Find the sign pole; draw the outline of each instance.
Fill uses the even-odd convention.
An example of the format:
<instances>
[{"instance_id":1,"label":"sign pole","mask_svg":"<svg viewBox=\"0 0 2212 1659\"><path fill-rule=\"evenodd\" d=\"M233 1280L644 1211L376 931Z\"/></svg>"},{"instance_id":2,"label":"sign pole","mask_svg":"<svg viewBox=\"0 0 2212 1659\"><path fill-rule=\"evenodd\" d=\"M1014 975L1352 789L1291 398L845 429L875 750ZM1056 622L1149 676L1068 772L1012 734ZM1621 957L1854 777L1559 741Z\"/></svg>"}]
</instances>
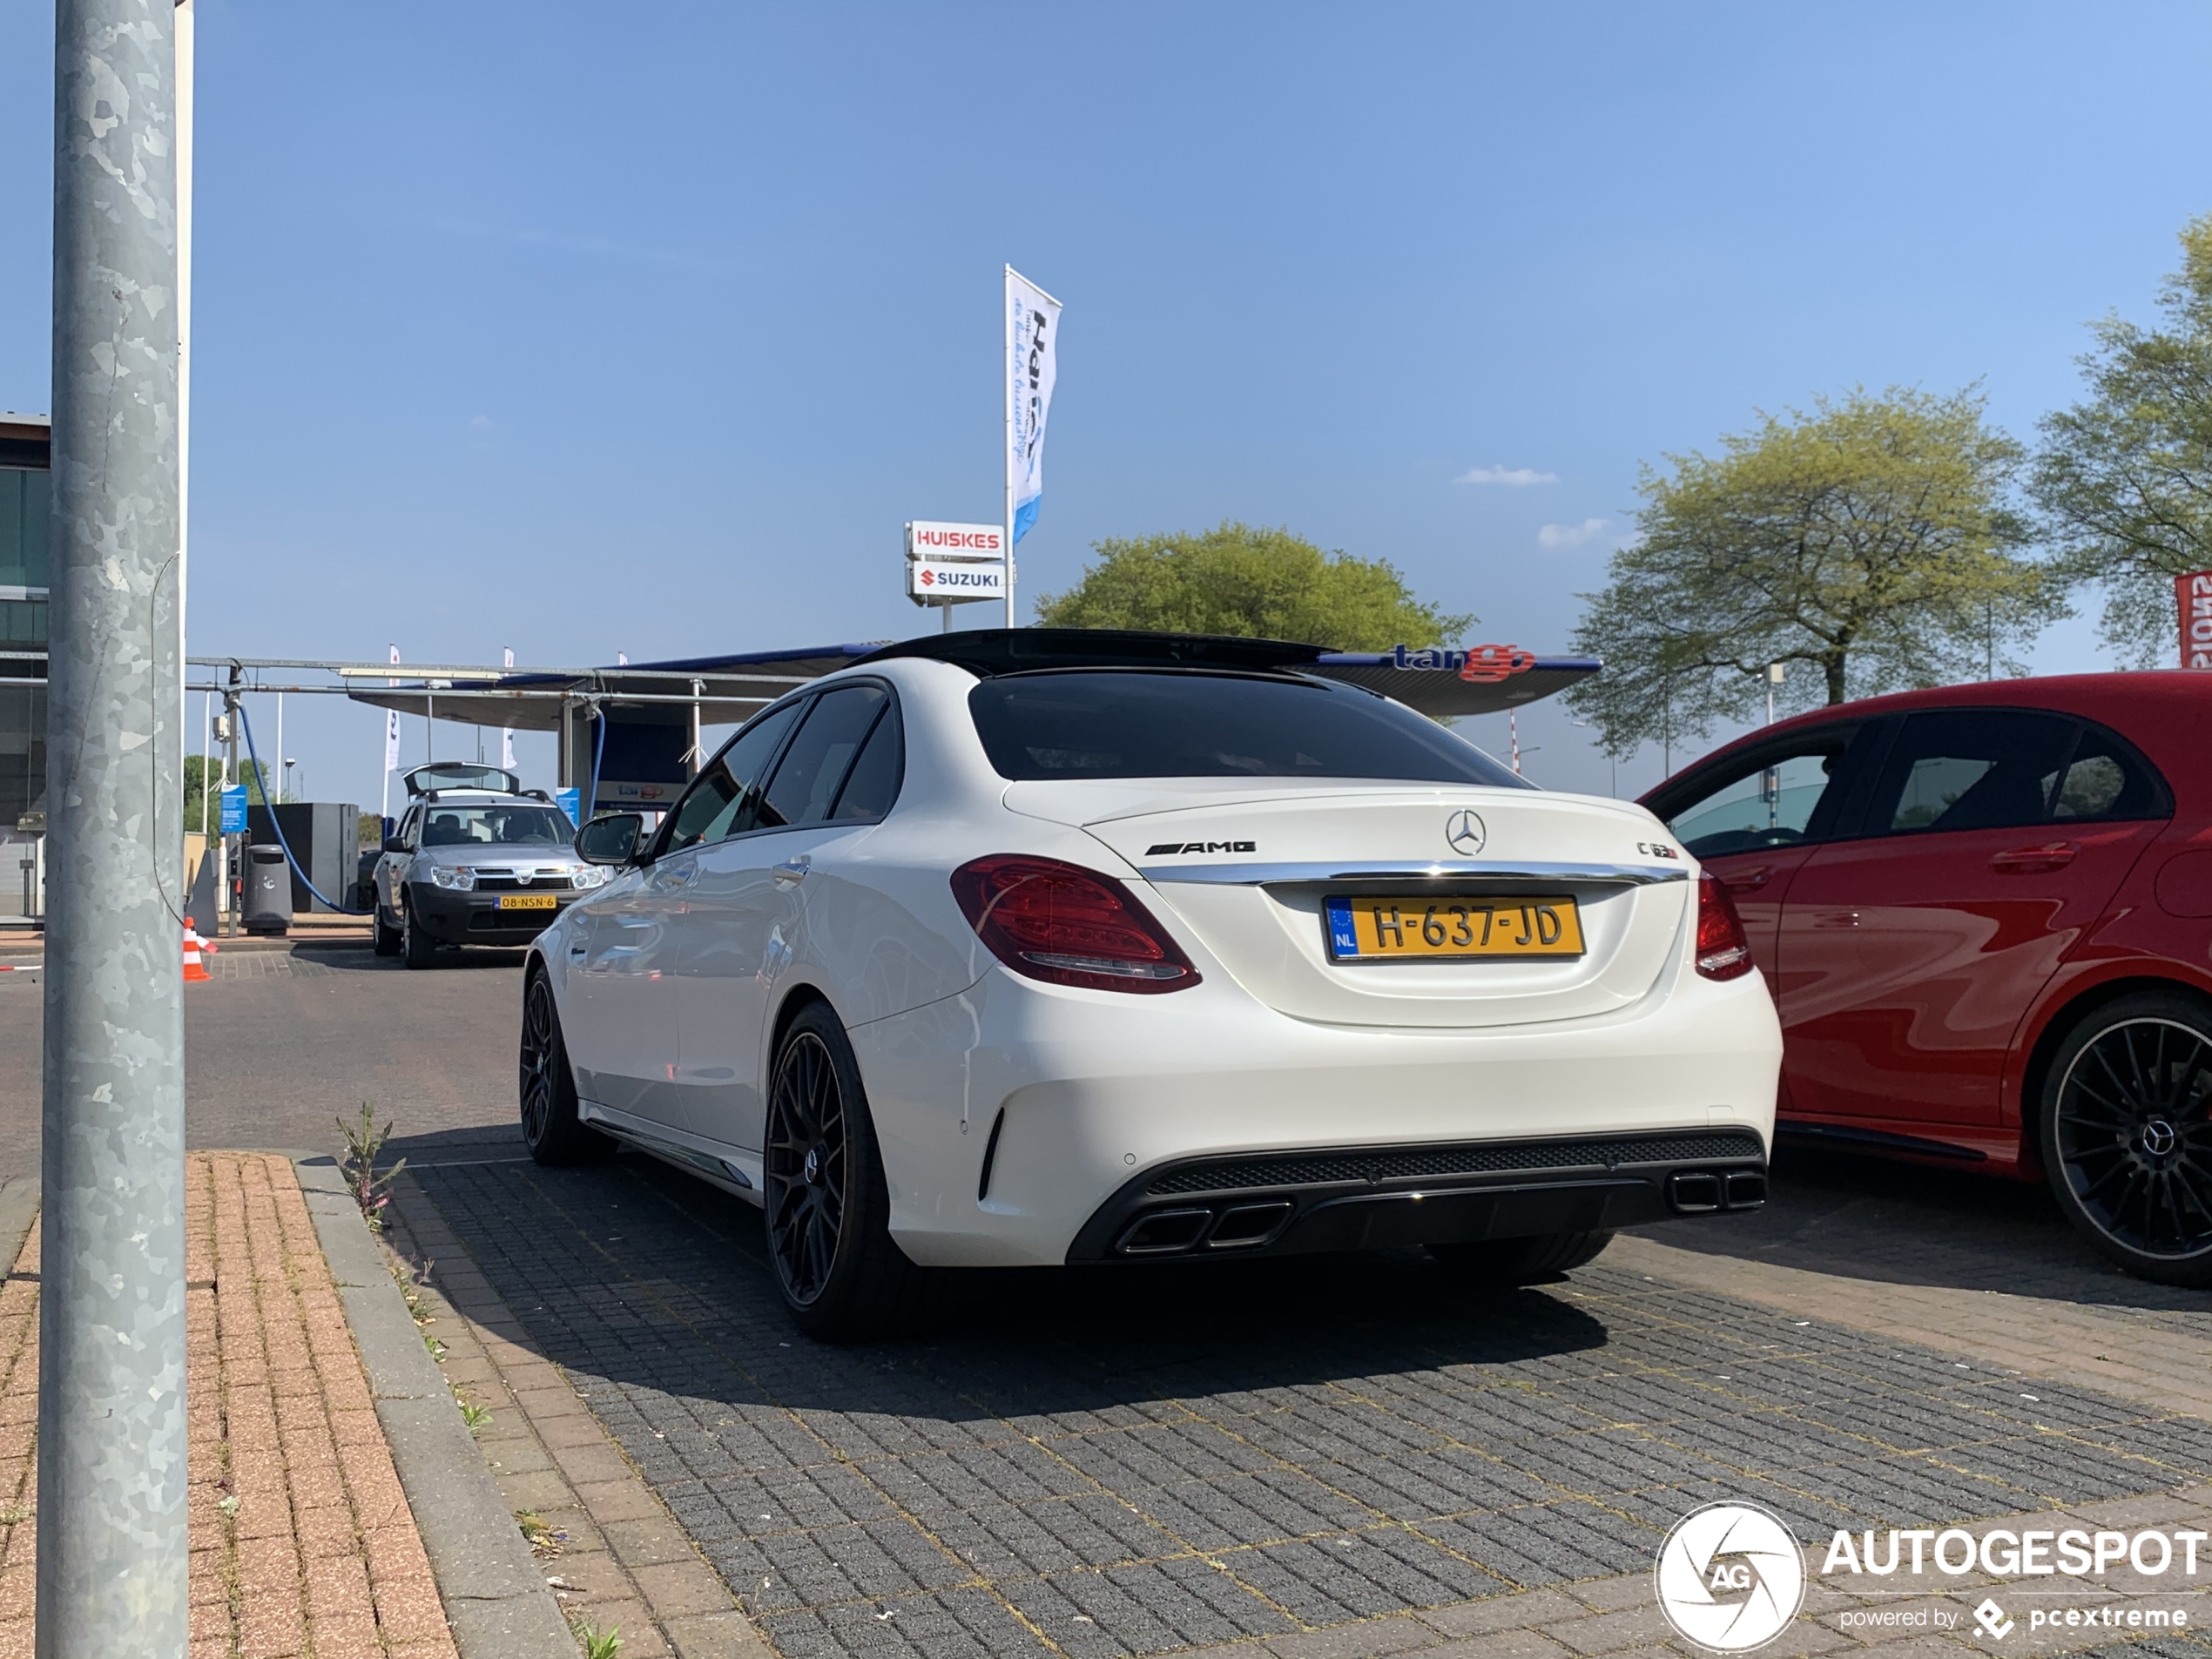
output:
<instances>
[{"instance_id":1,"label":"sign pole","mask_svg":"<svg viewBox=\"0 0 2212 1659\"><path fill-rule=\"evenodd\" d=\"M61 0L55 9L51 577L48 742L51 776L42 1097L36 1603L36 1644L42 1659L182 1655L188 1641L184 1029L179 949L182 934L180 570L175 7L173 0Z\"/></svg>"},{"instance_id":2,"label":"sign pole","mask_svg":"<svg viewBox=\"0 0 2212 1659\"><path fill-rule=\"evenodd\" d=\"M1015 625L1015 398L1012 287L1014 270L1009 263L1004 266L1002 311L1004 334L1004 370L1001 381L1005 397L1003 457L1004 471L1005 627L1011 631ZM949 612L946 630L949 632Z\"/></svg>"}]
</instances>

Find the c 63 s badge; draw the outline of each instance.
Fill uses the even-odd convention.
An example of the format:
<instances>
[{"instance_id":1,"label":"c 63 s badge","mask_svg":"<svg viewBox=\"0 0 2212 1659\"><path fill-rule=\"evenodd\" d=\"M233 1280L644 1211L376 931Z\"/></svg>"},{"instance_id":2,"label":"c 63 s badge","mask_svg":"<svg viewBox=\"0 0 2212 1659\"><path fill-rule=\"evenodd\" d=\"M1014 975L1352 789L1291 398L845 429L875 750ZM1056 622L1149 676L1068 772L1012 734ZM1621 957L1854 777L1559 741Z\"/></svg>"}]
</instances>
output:
<instances>
[{"instance_id":1,"label":"c 63 s badge","mask_svg":"<svg viewBox=\"0 0 2212 1659\"><path fill-rule=\"evenodd\" d=\"M1147 848L1146 856L1176 855L1215 853L1256 853L1256 842L1251 840L1217 840L1211 841L1173 842L1155 844Z\"/></svg>"}]
</instances>

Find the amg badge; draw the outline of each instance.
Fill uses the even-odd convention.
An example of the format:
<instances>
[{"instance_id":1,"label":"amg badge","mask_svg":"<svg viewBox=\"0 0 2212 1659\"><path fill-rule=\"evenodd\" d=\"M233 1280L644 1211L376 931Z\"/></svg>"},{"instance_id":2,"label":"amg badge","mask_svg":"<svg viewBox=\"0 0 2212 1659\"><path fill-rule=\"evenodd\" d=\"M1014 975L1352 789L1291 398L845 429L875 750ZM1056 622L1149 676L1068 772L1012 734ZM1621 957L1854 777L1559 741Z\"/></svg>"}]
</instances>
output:
<instances>
[{"instance_id":1,"label":"amg badge","mask_svg":"<svg viewBox=\"0 0 2212 1659\"><path fill-rule=\"evenodd\" d=\"M1250 840L1224 841L1155 843L1147 849L1146 856L1215 853L1252 853L1256 851L1256 842Z\"/></svg>"}]
</instances>

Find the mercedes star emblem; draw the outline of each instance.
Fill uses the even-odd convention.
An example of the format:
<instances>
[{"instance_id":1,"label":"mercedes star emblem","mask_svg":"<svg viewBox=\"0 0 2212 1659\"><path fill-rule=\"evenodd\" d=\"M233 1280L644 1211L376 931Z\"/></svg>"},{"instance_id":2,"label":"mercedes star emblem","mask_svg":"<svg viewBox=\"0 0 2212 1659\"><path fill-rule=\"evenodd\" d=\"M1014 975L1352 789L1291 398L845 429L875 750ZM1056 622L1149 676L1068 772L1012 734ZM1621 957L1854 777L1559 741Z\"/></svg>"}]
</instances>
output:
<instances>
[{"instance_id":1,"label":"mercedes star emblem","mask_svg":"<svg viewBox=\"0 0 2212 1659\"><path fill-rule=\"evenodd\" d=\"M1487 830L1482 819L1474 811L1462 809L1453 813L1447 819L1446 831L1447 841L1456 852L1470 856L1481 853L1487 840Z\"/></svg>"}]
</instances>

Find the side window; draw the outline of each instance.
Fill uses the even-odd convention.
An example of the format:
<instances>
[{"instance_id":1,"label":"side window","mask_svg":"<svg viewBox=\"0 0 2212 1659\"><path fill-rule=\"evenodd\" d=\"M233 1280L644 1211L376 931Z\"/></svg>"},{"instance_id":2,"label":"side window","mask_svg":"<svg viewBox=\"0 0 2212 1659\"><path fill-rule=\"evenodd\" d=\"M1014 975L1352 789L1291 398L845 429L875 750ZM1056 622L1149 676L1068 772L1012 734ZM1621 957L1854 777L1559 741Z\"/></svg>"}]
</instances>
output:
<instances>
[{"instance_id":1,"label":"side window","mask_svg":"<svg viewBox=\"0 0 2212 1659\"><path fill-rule=\"evenodd\" d=\"M852 764L889 698L883 686L862 684L840 686L824 692L813 704L767 785L753 828L804 826L827 820Z\"/></svg>"},{"instance_id":2,"label":"side window","mask_svg":"<svg viewBox=\"0 0 2212 1659\"><path fill-rule=\"evenodd\" d=\"M395 839L405 850L411 852L416 849L421 808L417 807L408 810L395 833Z\"/></svg>"},{"instance_id":3,"label":"side window","mask_svg":"<svg viewBox=\"0 0 2212 1659\"><path fill-rule=\"evenodd\" d=\"M1808 734L1794 745L1746 756L1697 782L1687 800L1660 802L1669 827L1684 849L1699 859L1797 844L1823 836L1835 814L1838 782L1855 731L1846 728Z\"/></svg>"},{"instance_id":4,"label":"side window","mask_svg":"<svg viewBox=\"0 0 2212 1659\"><path fill-rule=\"evenodd\" d=\"M719 840L747 826L751 813L758 802L759 778L806 704L802 701L768 711L746 726L724 749L695 781L675 807L660 849L664 853L701 843Z\"/></svg>"},{"instance_id":5,"label":"side window","mask_svg":"<svg viewBox=\"0 0 2212 1659\"><path fill-rule=\"evenodd\" d=\"M830 816L836 820L876 820L887 815L896 798L903 775L903 743L897 706L885 706L845 780Z\"/></svg>"},{"instance_id":6,"label":"side window","mask_svg":"<svg viewBox=\"0 0 2212 1659\"><path fill-rule=\"evenodd\" d=\"M2058 715L2020 710L1971 709L1932 711L1909 716L1885 759L1869 804L1865 831L1875 835L2037 826L2046 821L2054 790L2074 746L2076 723Z\"/></svg>"},{"instance_id":7,"label":"side window","mask_svg":"<svg viewBox=\"0 0 2212 1659\"><path fill-rule=\"evenodd\" d=\"M2168 790L2144 759L2110 731L2084 723L2080 728L2076 744L2065 765L2045 782L2053 822L2143 819L2171 816L2173 809Z\"/></svg>"}]
</instances>

